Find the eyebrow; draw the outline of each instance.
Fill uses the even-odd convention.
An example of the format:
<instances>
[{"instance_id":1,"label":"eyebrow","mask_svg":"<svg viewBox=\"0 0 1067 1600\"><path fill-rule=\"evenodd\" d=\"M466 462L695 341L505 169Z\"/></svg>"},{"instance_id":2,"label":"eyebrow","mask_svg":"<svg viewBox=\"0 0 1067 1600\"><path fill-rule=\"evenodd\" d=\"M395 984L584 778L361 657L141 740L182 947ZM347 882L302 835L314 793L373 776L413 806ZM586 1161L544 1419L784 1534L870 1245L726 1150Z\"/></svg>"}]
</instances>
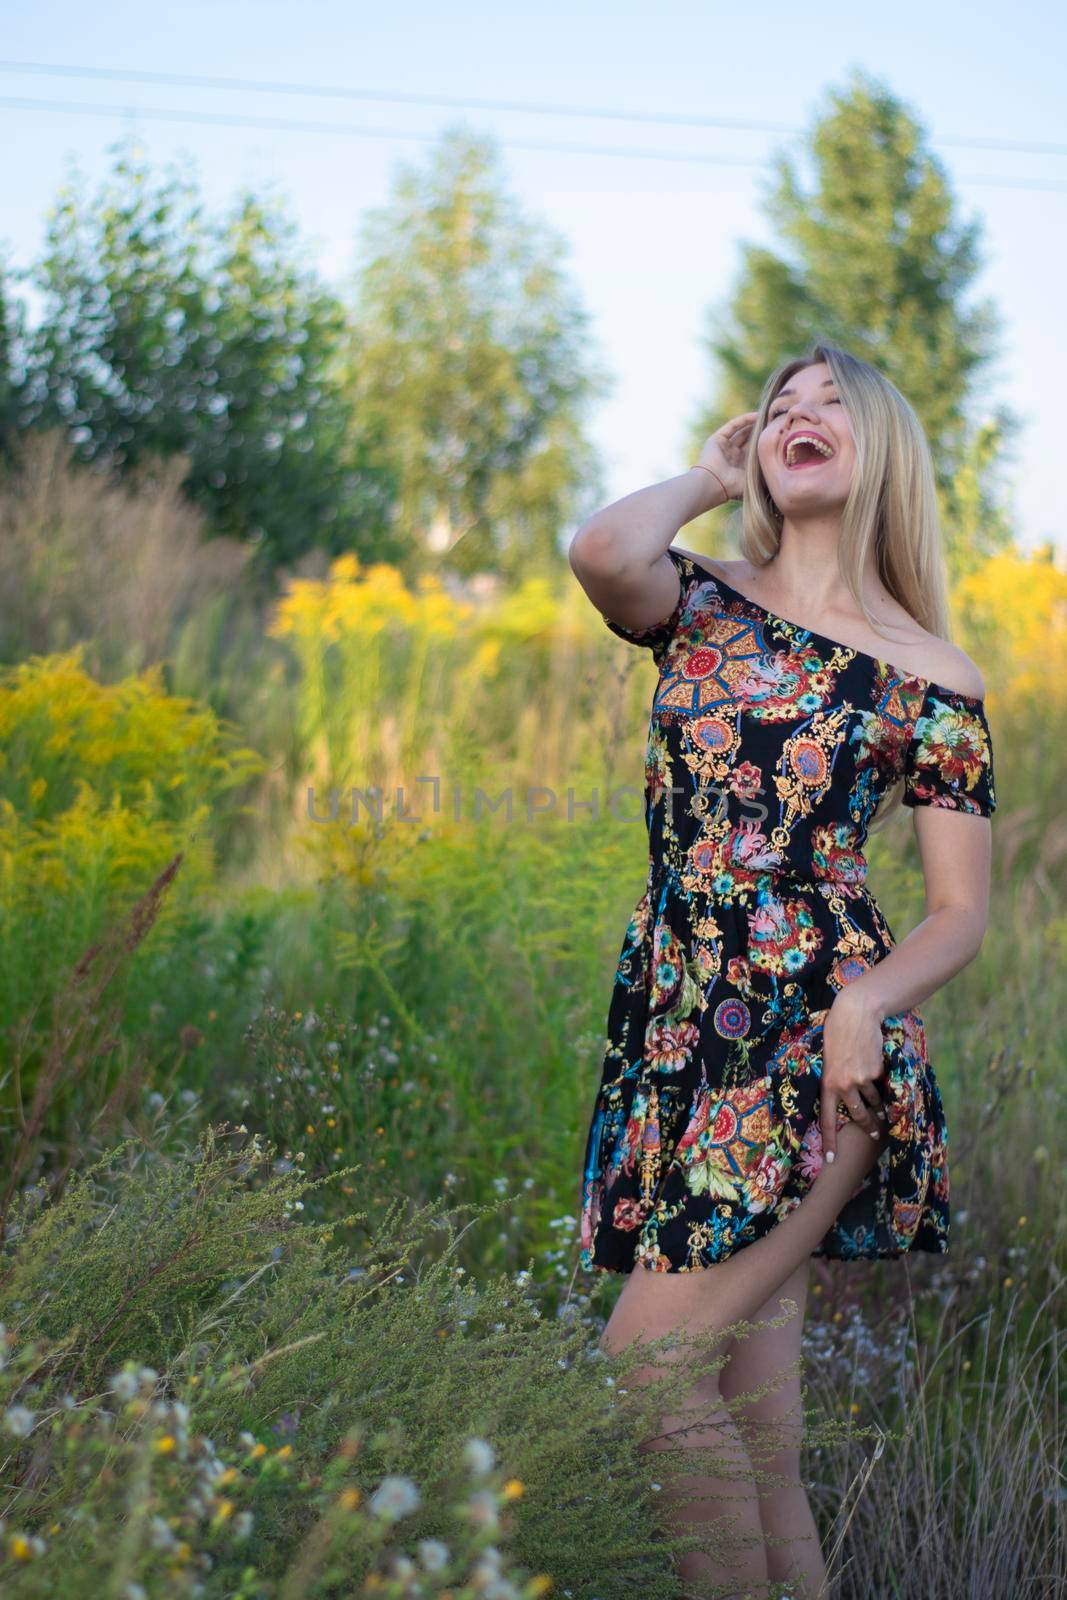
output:
<instances>
[{"instance_id":1,"label":"eyebrow","mask_svg":"<svg viewBox=\"0 0 1067 1600\"><path fill-rule=\"evenodd\" d=\"M786 388L779 391L775 397L775 401L786 395L797 393L793 388ZM831 378L824 381L820 387L835 386L835 380Z\"/></svg>"}]
</instances>

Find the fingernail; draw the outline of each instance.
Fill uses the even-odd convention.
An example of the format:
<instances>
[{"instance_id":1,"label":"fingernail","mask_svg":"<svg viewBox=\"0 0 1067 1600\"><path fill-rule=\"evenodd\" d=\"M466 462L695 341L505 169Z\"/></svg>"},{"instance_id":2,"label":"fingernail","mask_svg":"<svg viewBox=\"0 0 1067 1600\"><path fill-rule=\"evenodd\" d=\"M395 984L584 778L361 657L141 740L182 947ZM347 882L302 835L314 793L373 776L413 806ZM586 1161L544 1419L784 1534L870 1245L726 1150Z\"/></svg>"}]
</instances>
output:
<instances>
[{"instance_id":1,"label":"fingernail","mask_svg":"<svg viewBox=\"0 0 1067 1600\"><path fill-rule=\"evenodd\" d=\"M826 1158L827 1162L833 1162L835 1158L835 1153L832 1149L826 1152Z\"/></svg>"},{"instance_id":2,"label":"fingernail","mask_svg":"<svg viewBox=\"0 0 1067 1600\"><path fill-rule=\"evenodd\" d=\"M877 1141L879 1137L879 1133L875 1130L869 1130L871 1138Z\"/></svg>"}]
</instances>

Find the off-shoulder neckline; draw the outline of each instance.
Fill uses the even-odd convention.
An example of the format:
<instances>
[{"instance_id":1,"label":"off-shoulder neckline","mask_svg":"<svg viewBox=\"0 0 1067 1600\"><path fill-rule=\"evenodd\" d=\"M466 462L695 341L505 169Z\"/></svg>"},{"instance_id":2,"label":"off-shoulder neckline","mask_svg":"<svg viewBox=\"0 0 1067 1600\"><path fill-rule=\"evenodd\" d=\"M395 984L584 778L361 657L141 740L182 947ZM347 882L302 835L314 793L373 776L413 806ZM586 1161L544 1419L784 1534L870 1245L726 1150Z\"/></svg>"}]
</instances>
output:
<instances>
[{"instance_id":1,"label":"off-shoulder neckline","mask_svg":"<svg viewBox=\"0 0 1067 1600\"><path fill-rule=\"evenodd\" d=\"M927 689L936 689L976 705L984 703L984 695L973 695L915 673L908 672L883 658L820 633L794 620L773 612L751 597L744 594L713 572L691 554L672 546L669 552L688 561L700 572L707 576L717 588L725 590L772 621L783 623L817 641L844 650L886 669L898 680L922 685Z\"/></svg>"}]
</instances>

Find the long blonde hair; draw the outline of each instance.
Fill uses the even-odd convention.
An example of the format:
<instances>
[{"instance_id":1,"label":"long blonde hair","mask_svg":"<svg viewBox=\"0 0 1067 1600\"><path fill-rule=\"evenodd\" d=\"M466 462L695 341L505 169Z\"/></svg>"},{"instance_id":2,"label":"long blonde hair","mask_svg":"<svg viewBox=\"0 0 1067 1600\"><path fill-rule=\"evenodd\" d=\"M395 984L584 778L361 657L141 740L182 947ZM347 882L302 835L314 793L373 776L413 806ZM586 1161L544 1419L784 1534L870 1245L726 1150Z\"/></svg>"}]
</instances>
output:
<instances>
[{"instance_id":1,"label":"long blonde hair","mask_svg":"<svg viewBox=\"0 0 1067 1600\"><path fill-rule=\"evenodd\" d=\"M780 547L781 524L758 460L757 444L778 393L796 372L822 361L828 366L847 411L856 457L849 495L843 509L838 558L842 577L872 629L881 632L861 596L860 577L873 545L880 579L899 604L929 633L949 639L948 589L932 458L920 418L894 384L872 365L835 346L817 343L804 355L786 361L766 379L748 448L738 541L742 556L757 568L773 558Z\"/></svg>"}]
</instances>

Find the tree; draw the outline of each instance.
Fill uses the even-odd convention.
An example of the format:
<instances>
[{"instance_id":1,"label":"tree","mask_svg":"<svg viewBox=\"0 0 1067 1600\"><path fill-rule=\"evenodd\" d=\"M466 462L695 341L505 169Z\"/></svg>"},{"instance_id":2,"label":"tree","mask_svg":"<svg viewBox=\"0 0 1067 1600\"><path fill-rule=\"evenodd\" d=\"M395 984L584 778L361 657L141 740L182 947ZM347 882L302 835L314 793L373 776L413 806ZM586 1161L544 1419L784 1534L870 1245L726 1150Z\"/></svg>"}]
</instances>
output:
<instances>
[{"instance_id":1,"label":"tree","mask_svg":"<svg viewBox=\"0 0 1067 1600\"><path fill-rule=\"evenodd\" d=\"M148 457L187 456L186 492L206 511L211 531L257 542L262 562L290 561L316 544L333 553L352 548L368 559L393 552L386 521L392 488L388 472L366 460L370 444L351 424L336 368L346 329L342 304L297 259L293 229L279 210L245 194L222 219L207 218L194 185L175 172L155 184L135 150L120 148L110 179L92 204L74 184L62 192L50 219L45 253L34 274L45 298L45 314L30 339L24 426L64 426L84 461L98 462L121 474Z\"/></svg>"},{"instance_id":2,"label":"tree","mask_svg":"<svg viewBox=\"0 0 1067 1600\"><path fill-rule=\"evenodd\" d=\"M709 318L708 348L720 367L716 399L694 430L697 446L728 416L753 409L768 372L821 337L869 361L891 379L916 409L930 441L940 495L950 571L957 573L1003 543L1008 531L992 483L1001 451L1020 423L1005 407L974 424L967 410L983 368L996 355L997 318L991 300L968 309L961 303L980 266L978 254L979 222L956 222L947 176L925 145L922 129L889 91L858 70L848 91L831 97L831 110L816 123L810 144L815 186L805 195L788 158L780 155L766 207L790 253L746 245L740 282L725 316Z\"/></svg>"},{"instance_id":3,"label":"tree","mask_svg":"<svg viewBox=\"0 0 1067 1600\"><path fill-rule=\"evenodd\" d=\"M17 433L24 376L20 370L20 347L24 342L24 312L21 303L11 294L4 269L0 265L0 463L10 465Z\"/></svg>"},{"instance_id":4,"label":"tree","mask_svg":"<svg viewBox=\"0 0 1067 1600\"><path fill-rule=\"evenodd\" d=\"M413 550L464 572L490 567L511 574L560 565L562 532L587 511L576 504L581 486L594 503L600 487L580 422L581 407L605 379L587 369L583 350L588 315L577 306L557 264L564 245L521 217L503 190L491 142L454 130L444 136L426 171L402 168L389 205L372 213L364 229L349 361L349 387L354 415L384 441L397 484L396 518Z\"/></svg>"}]
</instances>

